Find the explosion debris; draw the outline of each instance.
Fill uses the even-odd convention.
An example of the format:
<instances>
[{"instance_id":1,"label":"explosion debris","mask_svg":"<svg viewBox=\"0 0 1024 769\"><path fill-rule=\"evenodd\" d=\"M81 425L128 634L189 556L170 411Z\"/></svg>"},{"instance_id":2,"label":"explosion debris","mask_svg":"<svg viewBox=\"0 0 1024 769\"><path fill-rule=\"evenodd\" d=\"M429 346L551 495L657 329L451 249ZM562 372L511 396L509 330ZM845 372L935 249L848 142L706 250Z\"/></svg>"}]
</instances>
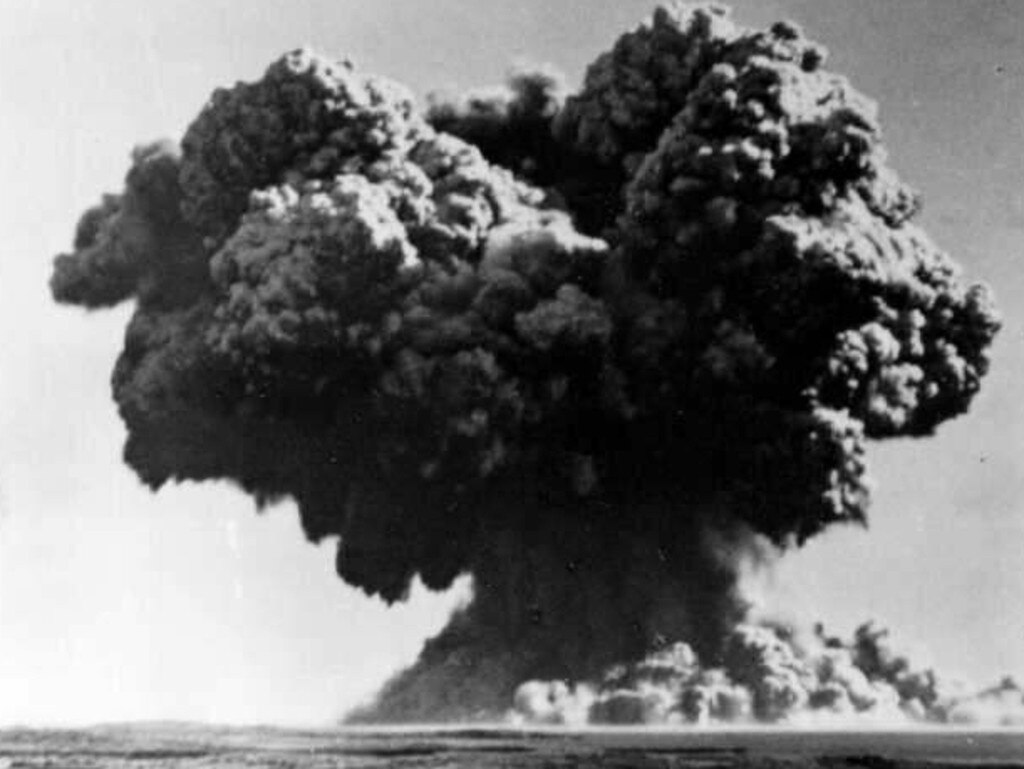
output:
<instances>
[{"instance_id":1,"label":"explosion debris","mask_svg":"<svg viewBox=\"0 0 1024 769\"><path fill-rule=\"evenodd\" d=\"M869 500L865 440L922 435L967 409L988 366L987 350L1000 324L986 288L962 283L956 265L912 222L918 198L888 167L873 104L824 67L825 52L786 22L758 32L735 26L722 8L666 6L591 64L581 90L567 98L551 72L517 73L506 93L449 104L439 101L422 117L402 87L303 50L283 56L259 81L216 91L180 141L138 148L122 195L108 196L81 218L72 253L57 258L51 287L57 300L95 307L136 300L113 380L114 397L129 431L124 460L155 490L170 480L230 479L260 502L295 498L309 539L338 536L337 572L348 582L392 602L404 598L414 577L439 590L465 572L474 577L474 599L360 718L376 720L471 719L504 713L524 680L595 680L616 664L637 682L667 675L684 702L601 694L587 712L599 719L679 712L688 718L779 717L810 701L864 703L885 680L900 707L912 698L849 649L815 668L766 629L740 625L747 610L736 586L741 563L802 542L834 523L864 522ZM517 702L563 702L575 694L542 686L518 690ZM684 642L663 653L632 669L661 639ZM722 663L701 673L690 654Z\"/></svg>"}]
</instances>

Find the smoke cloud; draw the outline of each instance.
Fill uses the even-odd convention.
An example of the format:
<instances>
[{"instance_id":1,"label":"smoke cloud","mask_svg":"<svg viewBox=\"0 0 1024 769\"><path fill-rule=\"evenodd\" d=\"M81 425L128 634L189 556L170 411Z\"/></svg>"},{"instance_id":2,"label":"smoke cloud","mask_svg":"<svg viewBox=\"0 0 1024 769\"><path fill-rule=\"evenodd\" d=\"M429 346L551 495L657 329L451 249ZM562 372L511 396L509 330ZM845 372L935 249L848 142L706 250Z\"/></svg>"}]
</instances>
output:
<instances>
[{"instance_id":1,"label":"smoke cloud","mask_svg":"<svg viewBox=\"0 0 1024 769\"><path fill-rule=\"evenodd\" d=\"M661 8L591 64L581 88L571 96L549 70L516 72L506 89L433 105L422 115L405 88L341 62L298 50L272 63L261 80L215 91L178 144L157 143L135 150L124 190L83 214L71 253L57 257L51 287L57 300L94 308L134 299L135 308L113 376L113 396L129 432L123 458L153 490L169 481L229 479L262 504L293 497L310 540L337 537L337 571L345 581L389 602L404 599L414 577L439 590L466 572L474 577L474 598L357 719L406 721L497 717L513 703L530 713L574 692L523 681L601 681L585 711L601 721L650 710L645 696L610 694L660 687L682 702L649 705L687 718L778 717L811 700L860 704L882 694L848 645L808 656L768 630L741 624L747 608L736 586L740 567L803 542L833 524L865 522L869 500L866 440L925 435L967 409L988 367L987 350L1000 324L987 289L961 281L958 268L913 222L919 200L888 165L873 103L824 67L825 52L789 23L758 31L741 28L717 7L675 6Z\"/></svg>"},{"instance_id":2,"label":"smoke cloud","mask_svg":"<svg viewBox=\"0 0 1024 769\"><path fill-rule=\"evenodd\" d=\"M887 631L866 623L857 629L851 642L830 636L819 626L805 638L783 625L741 623L726 637L717 666L703 666L689 645L678 641L636 662L612 667L597 682L569 685L561 681L528 681L516 689L512 719L537 724L720 724L783 723L788 725L825 727L854 724L888 726L919 723L1024 726L1024 690L1009 677L992 688L973 692L962 683L944 681L934 669L918 667L894 648Z\"/></svg>"}]
</instances>

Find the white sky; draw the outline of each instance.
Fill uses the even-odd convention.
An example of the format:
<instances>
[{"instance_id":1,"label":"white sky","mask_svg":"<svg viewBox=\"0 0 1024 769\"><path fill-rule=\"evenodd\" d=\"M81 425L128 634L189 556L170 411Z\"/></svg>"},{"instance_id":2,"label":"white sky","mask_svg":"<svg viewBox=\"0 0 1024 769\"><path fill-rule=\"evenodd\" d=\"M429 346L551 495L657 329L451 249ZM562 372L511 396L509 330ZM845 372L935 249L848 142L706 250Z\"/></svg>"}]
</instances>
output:
<instances>
[{"instance_id":1,"label":"white sky","mask_svg":"<svg viewBox=\"0 0 1024 769\"><path fill-rule=\"evenodd\" d=\"M335 579L332 548L305 544L289 503L257 516L249 499L223 485L184 485L150 495L119 461L123 434L107 386L129 308L94 315L52 304L46 287L52 255L69 247L77 216L105 191L119 190L133 144L165 135L178 136L214 87L256 77L275 56L305 42L405 82L418 91L496 83L515 58L552 61L577 79L584 64L651 8L648 1L522 0L315 0L304 2L185 0L155 4L113 0L0 0L0 397L0 722L60 723L149 718L327 723L382 682L399 664L411 661L425 635L437 631L465 589L443 597L418 592L409 604L388 610ZM733 2L738 20L756 24L790 16L832 50L831 65L880 102L894 166L926 194L925 226L975 277L993 282L1007 317L993 371L974 410L929 440L872 447L878 487L870 531L832 532L786 560L760 588L770 608L847 631L860 620L878 616L943 667L986 679L1008 671L1024 676L1024 414L1018 384L1024 376L1024 273L1017 265L1024 224L1024 2L761 2Z\"/></svg>"}]
</instances>

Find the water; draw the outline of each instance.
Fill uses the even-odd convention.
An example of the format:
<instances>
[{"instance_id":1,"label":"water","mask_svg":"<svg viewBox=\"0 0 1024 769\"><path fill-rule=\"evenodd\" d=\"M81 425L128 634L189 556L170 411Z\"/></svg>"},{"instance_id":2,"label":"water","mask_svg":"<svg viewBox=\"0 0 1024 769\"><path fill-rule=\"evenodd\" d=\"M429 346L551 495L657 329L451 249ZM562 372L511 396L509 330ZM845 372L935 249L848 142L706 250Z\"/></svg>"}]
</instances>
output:
<instances>
[{"instance_id":1,"label":"water","mask_svg":"<svg viewBox=\"0 0 1024 769\"><path fill-rule=\"evenodd\" d=\"M398 767L432 769L557 769L572 767L659 769L694 767L701 769L937 769L972 766L1024 769L1024 730L813 731L721 729L705 730L652 729L518 730L503 728L368 728L313 731L258 727L237 728L175 723L101 726L74 730L0 729L0 768L92 769L102 767L130 767L134 769L236 768L273 767L277 769Z\"/></svg>"}]
</instances>

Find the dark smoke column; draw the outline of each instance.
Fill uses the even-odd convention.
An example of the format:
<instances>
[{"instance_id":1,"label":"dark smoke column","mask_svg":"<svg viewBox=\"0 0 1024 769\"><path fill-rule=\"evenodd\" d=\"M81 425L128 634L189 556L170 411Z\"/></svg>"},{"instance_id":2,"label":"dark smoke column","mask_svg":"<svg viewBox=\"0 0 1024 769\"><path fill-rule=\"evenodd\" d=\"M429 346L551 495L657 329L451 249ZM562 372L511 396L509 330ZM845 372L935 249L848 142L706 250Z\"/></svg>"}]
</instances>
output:
<instances>
[{"instance_id":1,"label":"dark smoke column","mask_svg":"<svg viewBox=\"0 0 1024 769\"><path fill-rule=\"evenodd\" d=\"M230 479L261 503L294 497L310 540L337 535L339 576L388 602L404 598L413 577L441 589L463 572L474 575L474 599L361 717L380 720L491 719L508 709L516 685L527 679L582 679L680 638L713 661L745 609L736 589L737 564L766 546L799 543L835 522L863 522L867 508L864 439L928 434L942 421L965 411L987 367L986 351L999 325L986 290L960 283L955 265L911 222L918 201L887 166L871 103L822 67L824 53L786 23L762 33L738 28L718 9L682 7L660 10L591 65L581 91L563 102L550 75L518 74L506 98L436 106L425 120L402 87L302 51L275 61L260 81L216 91L177 146L162 144L137 149L125 189L82 216L73 253L58 257L51 286L57 299L90 307L137 302L113 378L114 396L129 432L124 459L154 490L170 480Z\"/></svg>"}]
</instances>

